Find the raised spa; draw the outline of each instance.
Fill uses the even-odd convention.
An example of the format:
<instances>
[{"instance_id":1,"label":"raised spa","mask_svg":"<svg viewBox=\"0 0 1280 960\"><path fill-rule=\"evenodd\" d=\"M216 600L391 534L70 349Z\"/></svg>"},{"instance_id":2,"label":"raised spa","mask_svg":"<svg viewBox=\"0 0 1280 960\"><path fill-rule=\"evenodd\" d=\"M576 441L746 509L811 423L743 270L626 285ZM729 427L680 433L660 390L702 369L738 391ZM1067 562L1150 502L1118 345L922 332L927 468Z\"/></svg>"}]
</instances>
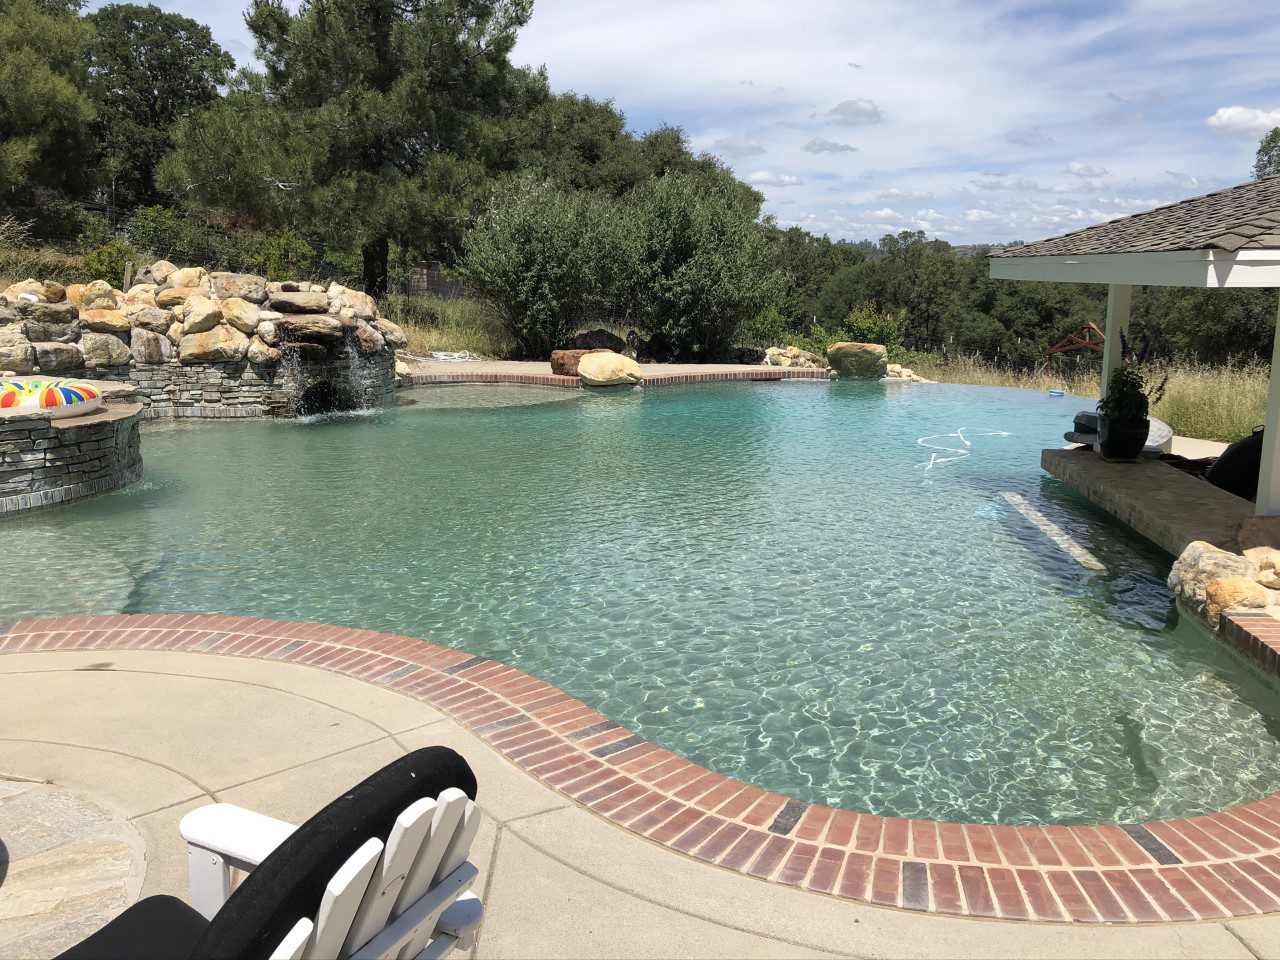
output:
<instances>
[{"instance_id":1,"label":"raised spa","mask_svg":"<svg viewBox=\"0 0 1280 960\"><path fill-rule=\"evenodd\" d=\"M531 387L455 386L411 390L415 405L370 415L287 423L162 424L146 428L147 478L133 488L0 528L7 553L45 557L0 597L0 620L60 612L214 611L355 625L420 637L514 664L557 685L635 731L710 768L804 800L904 816L1011 823L1145 820L1215 810L1280 789L1280 694L1219 642L1169 624L1168 557L1135 540L1039 471L1039 449L1056 444L1082 401L1003 389L812 383L673 386L605 395Z\"/></svg>"}]
</instances>

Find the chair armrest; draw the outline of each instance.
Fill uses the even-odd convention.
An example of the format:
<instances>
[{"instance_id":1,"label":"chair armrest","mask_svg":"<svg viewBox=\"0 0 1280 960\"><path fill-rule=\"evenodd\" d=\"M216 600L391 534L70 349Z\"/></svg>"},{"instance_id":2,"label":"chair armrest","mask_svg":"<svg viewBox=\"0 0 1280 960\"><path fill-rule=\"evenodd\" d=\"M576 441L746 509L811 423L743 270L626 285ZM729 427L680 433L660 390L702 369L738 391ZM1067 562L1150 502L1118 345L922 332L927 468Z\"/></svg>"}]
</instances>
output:
<instances>
[{"instance_id":1,"label":"chair armrest","mask_svg":"<svg viewBox=\"0 0 1280 960\"><path fill-rule=\"evenodd\" d=\"M248 871L257 866L296 830L294 825L231 804L217 803L193 810L180 821L180 833L188 844L190 904L210 921L231 894L231 867Z\"/></svg>"},{"instance_id":2,"label":"chair armrest","mask_svg":"<svg viewBox=\"0 0 1280 960\"><path fill-rule=\"evenodd\" d=\"M251 869L259 864L297 829L295 825L227 803L215 803L189 812L180 822L180 832L189 845L217 853L232 862L233 866Z\"/></svg>"}]
</instances>

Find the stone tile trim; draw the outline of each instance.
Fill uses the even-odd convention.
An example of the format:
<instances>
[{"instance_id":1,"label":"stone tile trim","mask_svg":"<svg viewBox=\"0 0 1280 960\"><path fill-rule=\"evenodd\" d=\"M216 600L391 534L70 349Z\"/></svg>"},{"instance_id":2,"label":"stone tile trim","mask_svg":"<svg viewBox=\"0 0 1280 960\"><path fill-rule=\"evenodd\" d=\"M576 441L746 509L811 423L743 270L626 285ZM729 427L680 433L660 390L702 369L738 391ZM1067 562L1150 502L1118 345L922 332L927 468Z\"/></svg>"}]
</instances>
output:
<instances>
[{"instance_id":1,"label":"stone tile trim","mask_svg":"<svg viewBox=\"0 0 1280 960\"><path fill-rule=\"evenodd\" d=\"M743 371L722 371L659 375L645 378L641 386L650 387L707 382L744 381L775 381L793 379L829 380L829 370L793 368L761 368L757 370ZM414 385L450 383L522 384L582 389L580 378L571 376L470 372L461 372L454 374L417 374L409 378Z\"/></svg>"},{"instance_id":2,"label":"stone tile trim","mask_svg":"<svg viewBox=\"0 0 1280 960\"><path fill-rule=\"evenodd\" d=\"M56 488L41 490L37 492L0 497L0 515L38 509L72 501L119 489L140 479L142 475L142 463L137 463L125 469L113 474Z\"/></svg>"},{"instance_id":3,"label":"stone tile trim","mask_svg":"<svg viewBox=\"0 0 1280 960\"><path fill-rule=\"evenodd\" d=\"M1218 635L1264 672L1271 675L1280 675L1280 620L1268 613L1260 611L1255 612L1241 611L1234 613L1225 613L1222 618Z\"/></svg>"},{"instance_id":4,"label":"stone tile trim","mask_svg":"<svg viewBox=\"0 0 1280 960\"><path fill-rule=\"evenodd\" d=\"M1220 813L1163 822L1124 825L1023 827L946 823L886 817L809 804L721 776L640 738L560 690L510 666L416 639L345 627L229 616L168 614L104 616L22 621L0 629L0 654L64 650L168 650L272 659L322 668L396 690L445 712L520 767L594 813L640 836L704 862L764 880L881 906L944 914L1029 921L1121 924L1222 919L1280 912L1280 793Z\"/></svg>"}]
</instances>

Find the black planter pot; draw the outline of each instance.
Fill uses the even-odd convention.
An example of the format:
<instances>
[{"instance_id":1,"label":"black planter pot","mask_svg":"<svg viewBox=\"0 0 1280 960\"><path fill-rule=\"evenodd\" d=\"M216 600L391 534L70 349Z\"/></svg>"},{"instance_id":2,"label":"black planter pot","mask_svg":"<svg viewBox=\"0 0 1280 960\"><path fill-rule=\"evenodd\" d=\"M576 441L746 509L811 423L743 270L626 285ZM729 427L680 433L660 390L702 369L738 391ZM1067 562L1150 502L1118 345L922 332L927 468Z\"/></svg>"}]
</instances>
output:
<instances>
[{"instance_id":1,"label":"black planter pot","mask_svg":"<svg viewBox=\"0 0 1280 960\"><path fill-rule=\"evenodd\" d=\"M1138 459L1146 442L1150 429L1150 422L1148 418L1115 420L1100 415L1098 422L1098 435L1101 452L1104 459L1111 461L1132 461Z\"/></svg>"}]
</instances>

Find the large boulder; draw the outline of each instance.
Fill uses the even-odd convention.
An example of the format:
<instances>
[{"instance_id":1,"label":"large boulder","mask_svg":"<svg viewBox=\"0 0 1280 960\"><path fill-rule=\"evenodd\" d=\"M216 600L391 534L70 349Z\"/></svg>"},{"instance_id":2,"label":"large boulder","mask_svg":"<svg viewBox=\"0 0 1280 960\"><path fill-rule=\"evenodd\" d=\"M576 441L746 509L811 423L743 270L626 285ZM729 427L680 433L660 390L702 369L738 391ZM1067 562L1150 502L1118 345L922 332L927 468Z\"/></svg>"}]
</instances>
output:
<instances>
[{"instance_id":1,"label":"large boulder","mask_svg":"<svg viewBox=\"0 0 1280 960\"><path fill-rule=\"evenodd\" d=\"M279 349L269 346L255 336L250 341L247 350L247 358L250 363L261 365L274 365L280 362L282 355Z\"/></svg>"},{"instance_id":2,"label":"large boulder","mask_svg":"<svg viewBox=\"0 0 1280 960\"><path fill-rule=\"evenodd\" d=\"M48 302L49 298L46 291L45 284L32 278L28 278L13 284L3 290L0 294L12 301L33 297L39 301Z\"/></svg>"},{"instance_id":3,"label":"large boulder","mask_svg":"<svg viewBox=\"0 0 1280 960\"><path fill-rule=\"evenodd\" d=\"M581 359L588 354L602 351L598 349L563 349L561 350L553 350L550 356L551 371L553 375L568 376L577 376Z\"/></svg>"},{"instance_id":4,"label":"large boulder","mask_svg":"<svg viewBox=\"0 0 1280 960\"><path fill-rule=\"evenodd\" d=\"M1233 610L1252 609L1264 609L1270 605L1272 594L1252 579L1244 577L1229 576L1217 579L1207 584L1205 590L1206 596L1205 615L1211 627L1216 629L1219 625L1222 613Z\"/></svg>"},{"instance_id":5,"label":"large boulder","mask_svg":"<svg viewBox=\"0 0 1280 960\"><path fill-rule=\"evenodd\" d=\"M197 266L174 270L165 280L171 286L177 288L208 288L208 275L206 269Z\"/></svg>"},{"instance_id":6,"label":"large boulder","mask_svg":"<svg viewBox=\"0 0 1280 960\"><path fill-rule=\"evenodd\" d=\"M25 335L22 326L17 323L0 327L0 369L20 374L34 373L36 366L36 356L34 348Z\"/></svg>"},{"instance_id":7,"label":"large boulder","mask_svg":"<svg viewBox=\"0 0 1280 960\"><path fill-rule=\"evenodd\" d=\"M165 335L139 326L132 328L130 336L130 350L136 363L143 364L161 364L166 362L173 356L174 346Z\"/></svg>"},{"instance_id":8,"label":"large boulder","mask_svg":"<svg viewBox=\"0 0 1280 960\"><path fill-rule=\"evenodd\" d=\"M160 334L166 333L174 319L171 311L156 307L143 308L129 317L135 328L139 327Z\"/></svg>"},{"instance_id":9,"label":"large boulder","mask_svg":"<svg viewBox=\"0 0 1280 960\"><path fill-rule=\"evenodd\" d=\"M813 353L794 346L784 348L773 347L767 348L764 365L788 368L809 369L826 369L827 365L824 359Z\"/></svg>"},{"instance_id":10,"label":"large boulder","mask_svg":"<svg viewBox=\"0 0 1280 960\"><path fill-rule=\"evenodd\" d=\"M270 296L269 304L271 309L284 313L309 314L326 313L329 308L329 297L323 292L301 291L291 292L281 291Z\"/></svg>"},{"instance_id":11,"label":"large boulder","mask_svg":"<svg viewBox=\"0 0 1280 960\"><path fill-rule=\"evenodd\" d=\"M287 313L274 323L277 330L288 339L303 341L325 340L341 338L343 334L343 326L337 318L326 314Z\"/></svg>"},{"instance_id":12,"label":"large boulder","mask_svg":"<svg viewBox=\"0 0 1280 960\"><path fill-rule=\"evenodd\" d=\"M127 334L131 326L129 318L121 311L114 309L81 309L79 319L82 326L91 331L103 333Z\"/></svg>"},{"instance_id":13,"label":"large boulder","mask_svg":"<svg viewBox=\"0 0 1280 960\"><path fill-rule=\"evenodd\" d=\"M328 288L327 293L333 311L351 310L354 318L360 320L373 320L377 315L376 301L369 295L333 282Z\"/></svg>"},{"instance_id":14,"label":"large boulder","mask_svg":"<svg viewBox=\"0 0 1280 960\"><path fill-rule=\"evenodd\" d=\"M382 351L386 348L386 342L382 335L366 321L360 320L357 325L355 332L358 348L363 355L372 355Z\"/></svg>"},{"instance_id":15,"label":"large boulder","mask_svg":"<svg viewBox=\"0 0 1280 960\"><path fill-rule=\"evenodd\" d=\"M887 348L880 344L853 342L838 342L830 346L827 351L828 364L841 378L870 380L884 378L888 369Z\"/></svg>"},{"instance_id":16,"label":"large boulder","mask_svg":"<svg viewBox=\"0 0 1280 960\"><path fill-rule=\"evenodd\" d=\"M386 319L380 318L370 324L383 336L387 344L394 350L404 349L409 343L408 337L400 326Z\"/></svg>"},{"instance_id":17,"label":"large boulder","mask_svg":"<svg viewBox=\"0 0 1280 960\"><path fill-rule=\"evenodd\" d=\"M119 304L116 293L108 282L101 280L96 280L84 286L78 291L74 301L81 310L116 310ZM68 292L73 288L68 287Z\"/></svg>"},{"instance_id":18,"label":"large boulder","mask_svg":"<svg viewBox=\"0 0 1280 960\"><path fill-rule=\"evenodd\" d=\"M131 350L119 336L109 333L99 333L90 331L83 334L80 345L88 366L105 367L128 366L132 358Z\"/></svg>"},{"instance_id":19,"label":"large boulder","mask_svg":"<svg viewBox=\"0 0 1280 960\"><path fill-rule=\"evenodd\" d=\"M83 368L85 357L77 345L53 342L45 343L33 343L36 353L37 363L41 373L58 373Z\"/></svg>"},{"instance_id":20,"label":"large boulder","mask_svg":"<svg viewBox=\"0 0 1280 960\"><path fill-rule=\"evenodd\" d=\"M1172 566L1167 582L1177 598L1197 613L1203 612L1208 601L1206 592L1208 585L1222 578L1242 578L1252 582L1255 575L1253 564L1243 556L1224 550L1204 541L1196 541L1188 545Z\"/></svg>"},{"instance_id":21,"label":"large boulder","mask_svg":"<svg viewBox=\"0 0 1280 960\"><path fill-rule=\"evenodd\" d=\"M189 287L171 287L156 290L155 298L156 306L167 309L173 309L184 303L191 296L203 293L199 288Z\"/></svg>"},{"instance_id":22,"label":"large boulder","mask_svg":"<svg viewBox=\"0 0 1280 960\"><path fill-rule=\"evenodd\" d=\"M197 293L186 300L183 321L187 335L207 332L222 323L223 315L220 305L211 299Z\"/></svg>"},{"instance_id":23,"label":"large boulder","mask_svg":"<svg viewBox=\"0 0 1280 960\"><path fill-rule=\"evenodd\" d=\"M633 385L641 382L643 378L641 368L635 360L610 351L602 350L586 354L579 360L578 373L581 382L589 386L606 386Z\"/></svg>"},{"instance_id":24,"label":"large boulder","mask_svg":"<svg viewBox=\"0 0 1280 960\"><path fill-rule=\"evenodd\" d=\"M579 350L606 350L620 354L627 348L628 344L626 340L605 329L595 329L582 332L574 336L570 343L570 349Z\"/></svg>"},{"instance_id":25,"label":"large boulder","mask_svg":"<svg viewBox=\"0 0 1280 960\"><path fill-rule=\"evenodd\" d=\"M260 311L259 307L245 299L236 297L223 300L221 307L222 317L230 324L246 334L252 334L258 326Z\"/></svg>"},{"instance_id":26,"label":"large boulder","mask_svg":"<svg viewBox=\"0 0 1280 960\"><path fill-rule=\"evenodd\" d=\"M246 355L250 339L238 330L228 325L219 325L207 331L194 334L189 332L182 336L179 346L179 359L184 364L232 362L242 360Z\"/></svg>"},{"instance_id":27,"label":"large boulder","mask_svg":"<svg viewBox=\"0 0 1280 960\"><path fill-rule=\"evenodd\" d=\"M36 351L32 344L24 340L16 343L8 343L0 342L0 370L22 375L35 373L37 362Z\"/></svg>"},{"instance_id":28,"label":"large boulder","mask_svg":"<svg viewBox=\"0 0 1280 960\"><path fill-rule=\"evenodd\" d=\"M209 276L213 293L222 300L236 298L256 304L261 304L267 299L266 278L257 275L238 273L215 273Z\"/></svg>"},{"instance_id":29,"label":"large boulder","mask_svg":"<svg viewBox=\"0 0 1280 960\"><path fill-rule=\"evenodd\" d=\"M174 264L169 261L162 259L155 262L143 271L142 276L146 276L157 285L164 284L169 281L171 277L178 269Z\"/></svg>"},{"instance_id":30,"label":"large boulder","mask_svg":"<svg viewBox=\"0 0 1280 960\"><path fill-rule=\"evenodd\" d=\"M279 342L279 332L275 322L281 315L266 311L260 311L259 322L255 331L258 338L265 344L269 346L277 346ZM266 319L264 315L274 318Z\"/></svg>"},{"instance_id":31,"label":"large boulder","mask_svg":"<svg viewBox=\"0 0 1280 960\"><path fill-rule=\"evenodd\" d=\"M138 284L133 287L120 298L120 310L131 317L144 308L156 308L155 290L154 285L146 284Z\"/></svg>"},{"instance_id":32,"label":"large boulder","mask_svg":"<svg viewBox=\"0 0 1280 960\"><path fill-rule=\"evenodd\" d=\"M40 302L20 301L17 305L17 313L22 317L30 321L50 322L60 324L66 324L74 321L78 318L79 310L74 303L64 300L60 302Z\"/></svg>"}]
</instances>

